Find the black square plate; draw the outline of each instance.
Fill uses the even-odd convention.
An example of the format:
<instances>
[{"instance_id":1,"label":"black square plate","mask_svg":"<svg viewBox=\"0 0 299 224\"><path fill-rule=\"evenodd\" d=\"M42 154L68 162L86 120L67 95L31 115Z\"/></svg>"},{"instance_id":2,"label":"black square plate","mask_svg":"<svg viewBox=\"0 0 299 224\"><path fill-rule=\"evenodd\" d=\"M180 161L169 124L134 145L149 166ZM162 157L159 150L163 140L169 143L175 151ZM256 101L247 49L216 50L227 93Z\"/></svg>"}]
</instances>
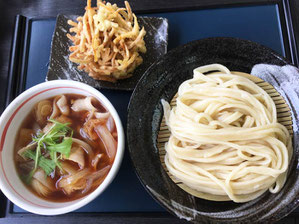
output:
<instances>
[{"instance_id":1,"label":"black square plate","mask_svg":"<svg viewBox=\"0 0 299 224\"><path fill-rule=\"evenodd\" d=\"M143 25L146 31L145 40L147 50L146 54L142 54L143 62L134 72L132 77L114 83L96 80L88 76L86 72L77 69L77 65L69 60L68 57L70 53L69 48L73 43L68 39L66 35L70 27L67 22L70 19L75 21L78 16L70 15L71 16L63 15L58 15L52 41L52 45L50 58L49 69L46 78L46 80L66 79L78 81L82 82L99 89L103 88L110 89L127 90L129 91L134 89L137 83L145 71L158 59L167 52L168 32L168 21L166 18L156 17L138 17L138 21L141 28Z\"/></svg>"}]
</instances>

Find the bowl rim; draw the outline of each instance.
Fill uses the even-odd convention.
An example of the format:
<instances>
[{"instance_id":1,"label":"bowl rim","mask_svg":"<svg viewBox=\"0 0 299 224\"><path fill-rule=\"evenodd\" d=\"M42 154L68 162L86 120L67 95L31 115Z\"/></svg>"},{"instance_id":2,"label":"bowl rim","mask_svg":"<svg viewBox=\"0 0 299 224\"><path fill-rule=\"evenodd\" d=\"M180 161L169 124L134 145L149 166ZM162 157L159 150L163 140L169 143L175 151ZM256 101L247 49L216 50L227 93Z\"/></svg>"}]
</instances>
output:
<instances>
[{"instance_id":1,"label":"bowl rim","mask_svg":"<svg viewBox=\"0 0 299 224\"><path fill-rule=\"evenodd\" d=\"M12 115L17 113L19 109L15 109L24 100L28 102L35 96L33 93L39 92L39 94L51 90L65 88L74 88L86 92L86 95L91 95L97 98L107 109L113 117L117 129L118 139L117 152L112 167L102 183L92 192L83 197L66 203L71 203L64 207L54 208L38 206L31 203L25 202L15 195L11 188L6 188L4 182L8 181L0 179L0 188L3 193L8 199L21 208L35 214L44 215L58 215L70 212L82 207L90 202L100 195L108 187L115 177L121 165L124 153L125 145L125 137L122 122L116 110L110 101L98 90L86 84L77 81L69 80L52 80L54 81L49 81L38 84L26 90L14 99L6 108L0 116L0 125L2 124L9 125L9 121L5 122L8 117L12 116L11 122L14 118ZM0 131L0 140L1 138L0 146L2 146L5 138L3 134L4 130ZM0 158L2 162L2 151L0 147ZM56 202L48 201L51 203L56 204L61 204L61 202ZM0 168L0 172L3 172L3 167L1 164ZM46 99L47 97L42 98Z\"/></svg>"}]
</instances>

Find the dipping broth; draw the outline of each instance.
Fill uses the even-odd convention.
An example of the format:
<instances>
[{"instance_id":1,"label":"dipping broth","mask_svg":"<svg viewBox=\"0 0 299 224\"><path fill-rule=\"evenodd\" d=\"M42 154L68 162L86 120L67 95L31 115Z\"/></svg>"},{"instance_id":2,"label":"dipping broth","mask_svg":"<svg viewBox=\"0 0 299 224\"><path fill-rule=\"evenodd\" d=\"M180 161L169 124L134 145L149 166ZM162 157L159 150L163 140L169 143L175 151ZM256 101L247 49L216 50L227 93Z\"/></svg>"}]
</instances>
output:
<instances>
[{"instance_id":1,"label":"dipping broth","mask_svg":"<svg viewBox=\"0 0 299 224\"><path fill-rule=\"evenodd\" d=\"M94 97L89 97L73 94L63 94L44 100L36 104L32 110L24 120L16 135L14 159L17 171L20 177L28 189L38 196L50 201L63 202L75 200L84 196L95 190L103 181L111 168L116 154L117 146L117 132L114 120L107 109Z\"/></svg>"}]
</instances>

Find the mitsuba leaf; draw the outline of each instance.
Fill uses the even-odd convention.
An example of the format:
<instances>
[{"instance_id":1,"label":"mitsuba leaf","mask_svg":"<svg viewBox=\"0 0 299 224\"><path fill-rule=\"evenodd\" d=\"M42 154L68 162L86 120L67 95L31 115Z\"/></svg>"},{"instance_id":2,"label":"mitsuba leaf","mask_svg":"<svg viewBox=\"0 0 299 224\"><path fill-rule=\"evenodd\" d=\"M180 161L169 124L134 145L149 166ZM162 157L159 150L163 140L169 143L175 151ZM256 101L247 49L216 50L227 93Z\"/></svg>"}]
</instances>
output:
<instances>
[{"instance_id":1,"label":"mitsuba leaf","mask_svg":"<svg viewBox=\"0 0 299 224\"><path fill-rule=\"evenodd\" d=\"M68 138L64 139L61 143L49 146L46 148L52 152L58 152L64 155L68 158L69 157L72 144L72 138Z\"/></svg>"}]
</instances>

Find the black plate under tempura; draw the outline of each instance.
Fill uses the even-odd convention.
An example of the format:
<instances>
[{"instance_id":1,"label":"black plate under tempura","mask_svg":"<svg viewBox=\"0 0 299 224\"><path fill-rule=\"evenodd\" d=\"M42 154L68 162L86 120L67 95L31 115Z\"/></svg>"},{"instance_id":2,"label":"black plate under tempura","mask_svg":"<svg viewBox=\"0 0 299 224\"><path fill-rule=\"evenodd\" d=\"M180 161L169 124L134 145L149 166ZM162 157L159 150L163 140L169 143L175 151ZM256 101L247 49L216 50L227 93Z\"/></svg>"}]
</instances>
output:
<instances>
[{"instance_id":1,"label":"black plate under tempura","mask_svg":"<svg viewBox=\"0 0 299 224\"><path fill-rule=\"evenodd\" d=\"M72 42L68 39L66 35L69 31L70 25L66 22L70 19L76 21L77 16L58 15L57 17L55 29L53 34L49 68L46 79L47 80L66 79L78 81L85 83L93 87L98 88L125 90L129 91L134 89L137 83L143 74L148 68L152 64L163 55L167 52L168 27L168 23L167 19L159 17L138 17L139 26L145 28L146 34L144 38L147 50L147 52L141 55L143 59L143 63L134 70L132 77L125 79L119 80L115 83L104 81L96 80L91 77L84 71L77 69L78 64L74 63L69 60L69 53L70 55L69 47L72 46Z\"/></svg>"}]
</instances>

